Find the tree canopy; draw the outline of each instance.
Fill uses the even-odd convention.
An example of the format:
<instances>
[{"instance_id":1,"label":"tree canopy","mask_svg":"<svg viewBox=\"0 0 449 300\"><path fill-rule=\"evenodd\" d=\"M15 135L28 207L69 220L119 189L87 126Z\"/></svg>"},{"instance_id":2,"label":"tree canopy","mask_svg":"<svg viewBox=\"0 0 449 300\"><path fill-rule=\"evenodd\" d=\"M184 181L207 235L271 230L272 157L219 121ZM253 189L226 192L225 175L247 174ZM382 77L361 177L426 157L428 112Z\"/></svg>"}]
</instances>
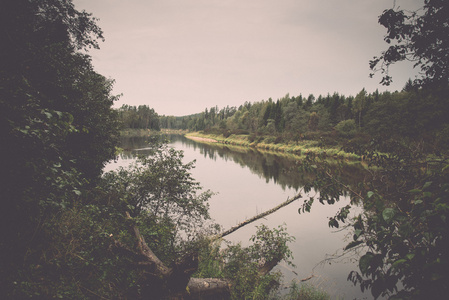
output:
<instances>
[{"instance_id":1,"label":"tree canopy","mask_svg":"<svg viewBox=\"0 0 449 300\"><path fill-rule=\"evenodd\" d=\"M381 83L387 85L391 83L392 79L388 71L390 66L395 63L406 60L414 62L414 67L419 67L420 71L420 78L415 79L415 84L420 86L429 85L436 85L447 87L449 80L449 3L444 0L424 0L424 7L416 11L409 12L404 10L399 7L385 10L379 18L379 23L387 29L387 33L384 38L385 42L389 44L388 49L382 52L381 56L373 58L370 62L370 68L374 71L380 71L383 75Z\"/></svg>"},{"instance_id":2,"label":"tree canopy","mask_svg":"<svg viewBox=\"0 0 449 300\"><path fill-rule=\"evenodd\" d=\"M113 82L93 70L90 58L84 51L90 48L98 48L98 39L102 39L102 32L88 13L77 11L70 0L5 0L0 3L0 33L2 42L0 48L0 102L1 170L2 186L0 198L2 199L1 222L2 278L18 273L16 266L21 264L27 256L34 259L35 251L49 240L43 234L43 226L55 211L70 204L72 197L80 194L84 184L95 182L101 174L104 163L114 157L118 134L118 125L112 105L116 97L111 95ZM7 291L12 286L4 287Z\"/></svg>"}]
</instances>

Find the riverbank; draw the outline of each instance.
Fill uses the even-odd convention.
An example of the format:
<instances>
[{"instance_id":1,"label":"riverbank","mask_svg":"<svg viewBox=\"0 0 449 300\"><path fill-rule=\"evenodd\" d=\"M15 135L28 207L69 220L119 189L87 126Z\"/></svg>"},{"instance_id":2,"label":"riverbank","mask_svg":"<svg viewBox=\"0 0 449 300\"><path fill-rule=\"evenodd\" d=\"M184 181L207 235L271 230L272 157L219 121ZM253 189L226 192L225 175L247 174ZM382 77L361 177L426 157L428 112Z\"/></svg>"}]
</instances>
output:
<instances>
[{"instance_id":1,"label":"riverbank","mask_svg":"<svg viewBox=\"0 0 449 300\"><path fill-rule=\"evenodd\" d=\"M241 135L233 134L227 137L220 134L205 134L201 132L189 132L185 130L177 130L163 129L160 131L154 131L147 129L127 129L120 132L120 137L142 137L160 134L176 134L183 135L187 138L203 143L214 143L237 146L254 148L260 150L284 153L300 156L311 153L325 157L339 159L343 159L349 161L359 161L360 157L352 153L348 153L337 147L320 147L317 141L309 140L294 142L277 142L275 136L260 136L255 139L248 135Z\"/></svg>"},{"instance_id":2,"label":"riverbank","mask_svg":"<svg viewBox=\"0 0 449 300\"><path fill-rule=\"evenodd\" d=\"M188 136L186 134L186 137L188 137L188 138L199 142L212 143L218 143L218 141L214 139L210 138L201 137L195 136Z\"/></svg>"},{"instance_id":3,"label":"riverbank","mask_svg":"<svg viewBox=\"0 0 449 300\"><path fill-rule=\"evenodd\" d=\"M233 134L228 137L224 137L223 135L211 134L206 134L199 132L190 132L184 134L186 138L206 143L217 143L248 147L264 150L287 153L297 155L299 156L311 153L331 158L342 159L354 161L360 160L359 156L352 153L348 153L336 147L334 148L330 147L324 148L318 146L318 142L314 141L306 141L282 143L276 143L276 138L271 136L260 137L256 140L251 141L250 135L237 135Z\"/></svg>"}]
</instances>

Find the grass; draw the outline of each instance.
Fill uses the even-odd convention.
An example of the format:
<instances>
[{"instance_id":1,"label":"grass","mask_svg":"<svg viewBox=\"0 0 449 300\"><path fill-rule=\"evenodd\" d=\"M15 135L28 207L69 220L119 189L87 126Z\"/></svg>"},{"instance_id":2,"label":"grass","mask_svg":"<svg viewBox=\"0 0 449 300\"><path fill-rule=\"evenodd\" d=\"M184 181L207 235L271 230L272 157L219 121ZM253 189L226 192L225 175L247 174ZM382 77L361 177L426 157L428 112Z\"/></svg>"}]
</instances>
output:
<instances>
[{"instance_id":1,"label":"grass","mask_svg":"<svg viewBox=\"0 0 449 300\"><path fill-rule=\"evenodd\" d=\"M311 285L305 284L304 284L300 286L298 296L294 299L303 300L326 300L330 299L330 297L325 291L321 290L318 288Z\"/></svg>"},{"instance_id":2,"label":"grass","mask_svg":"<svg viewBox=\"0 0 449 300\"><path fill-rule=\"evenodd\" d=\"M303 283L299 285L295 283L293 283L288 294L280 298L282 300L330 300L331 298L329 294L323 290L316 286L309 284Z\"/></svg>"},{"instance_id":3,"label":"grass","mask_svg":"<svg viewBox=\"0 0 449 300\"><path fill-rule=\"evenodd\" d=\"M258 141L250 141L249 135L237 135L233 134L228 137L224 137L223 135L213 134L206 134L199 132L195 132L184 135L187 137L192 136L213 139L220 143L230 145L234 145L246 147L251 147L263 150L293 154L300 156L308 153L312 153L330 158L343 159L350 161L356 161L361 160L359 156L352 153L348 153L336 147L319 147L317 141L308 140L297 142L291 142L275 143L276 138L271 136L264 137L259 138Z\"/></svg>"}]
</instances>

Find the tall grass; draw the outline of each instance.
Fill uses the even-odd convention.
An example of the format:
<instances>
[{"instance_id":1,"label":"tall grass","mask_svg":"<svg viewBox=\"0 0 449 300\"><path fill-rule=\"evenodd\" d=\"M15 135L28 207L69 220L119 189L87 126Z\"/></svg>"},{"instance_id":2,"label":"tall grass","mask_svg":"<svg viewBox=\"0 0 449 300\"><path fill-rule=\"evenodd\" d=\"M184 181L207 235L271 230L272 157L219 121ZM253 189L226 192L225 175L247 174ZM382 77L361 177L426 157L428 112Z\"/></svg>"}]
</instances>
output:
<instances>
[{"instance_id":1,"label":"tall grass","mask_svg":"<svg viewBox=\"0 0 449 300\"><path fill-rule=\"evenodd\" d=\"M317 287L313 285L304 283L299 285L295 283L293 283L288 294L281 298L283 300L330 300L331 298L329 294Z\"/></svg>"}]
</instances>

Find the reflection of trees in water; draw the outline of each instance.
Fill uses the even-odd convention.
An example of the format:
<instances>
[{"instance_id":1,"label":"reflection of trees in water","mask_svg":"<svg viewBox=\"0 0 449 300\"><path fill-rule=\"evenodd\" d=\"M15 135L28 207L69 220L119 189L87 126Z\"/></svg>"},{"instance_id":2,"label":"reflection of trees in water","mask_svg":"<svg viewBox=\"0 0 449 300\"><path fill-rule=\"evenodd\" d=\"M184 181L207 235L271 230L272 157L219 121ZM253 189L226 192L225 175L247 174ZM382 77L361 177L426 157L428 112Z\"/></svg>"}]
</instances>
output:
<instances>
[{"instance_id":1,"label":"reflection of trees in water","mask_svg":"<svg viewBox=\"0 0 449 300\"><path fill-rule=\"evenodd\" d=\"M135 149L144 148L148 146L149 138L145 137L121 137L120 140L122 147L125 151L130 152L130 151Z\"/></svg>"},{"instance_id":2,"label":"reflection of trees in water","mask_svg":"<svg viewBox=\"0 0 449 300\"><path fill-rule=\"evenodd\" d=\"M230 148L222 144L202 144L185 138L179 136L173 137L172 141L177 141L182 143L184 147L191 147L195 150L199 150L201 154L205 157L216 161L218 157L226 161L232 161L238 164L243 168L248 167L252 173L257 175L261 178L265 178L267 183L271 180L280 185L283 189L290 188L297 190L302 186L302 181L298 180L300 175L295 166L295 160L290 159L277 155L261 152L251 148L235 147Z\"/></svg>"},{"instance_id":3,"label":"reflection of trees in water","mask_svg":"<svg viewBox=\"0 0 449 300\"><path fill-rule=\"evenodd\" d=\"M165 137L171 142L178 142L182 143L183 147L196 149L205 157L216 161L218 157L226 161L232 161L238 164L243 168L247 167L252 173L257 175L261 178L265 178L266 182L272 181L279 185L285 190L286 188L298 190L307 183L313 180L313 175L299 171L300 160L283 155L279 155L266 152L262 152L252 148L236 147L231 147L221 144L206 144L198 143L182 136L173 135ZM150 151L144 149L148 146L148 142L143 138L129 138L121 142L129 144L122 144L124 149L140 149L138 150L126 151L121 154L121 159L131 159L135 157L139 154L148 155ZM352 165L347 165L343 167L342 179L345 184L351 185L360 181L363 175L363 167Z\"/></svg>"},{"instance_id":4,"label":"reflection of trees in water","mask_svg":"<svg viewBox=\"0 0 449 300\"><path fill-rule=\"evenodd\" d=\"M123 150L119 155L121 159L125 160L134 159L139 155L148 156L151 152L149 146L151 140L157 139L162 140L167 138L167 136L160 135L162 136L140 137L120 137L120 143Z\"/></svg>"}]
</instances>

